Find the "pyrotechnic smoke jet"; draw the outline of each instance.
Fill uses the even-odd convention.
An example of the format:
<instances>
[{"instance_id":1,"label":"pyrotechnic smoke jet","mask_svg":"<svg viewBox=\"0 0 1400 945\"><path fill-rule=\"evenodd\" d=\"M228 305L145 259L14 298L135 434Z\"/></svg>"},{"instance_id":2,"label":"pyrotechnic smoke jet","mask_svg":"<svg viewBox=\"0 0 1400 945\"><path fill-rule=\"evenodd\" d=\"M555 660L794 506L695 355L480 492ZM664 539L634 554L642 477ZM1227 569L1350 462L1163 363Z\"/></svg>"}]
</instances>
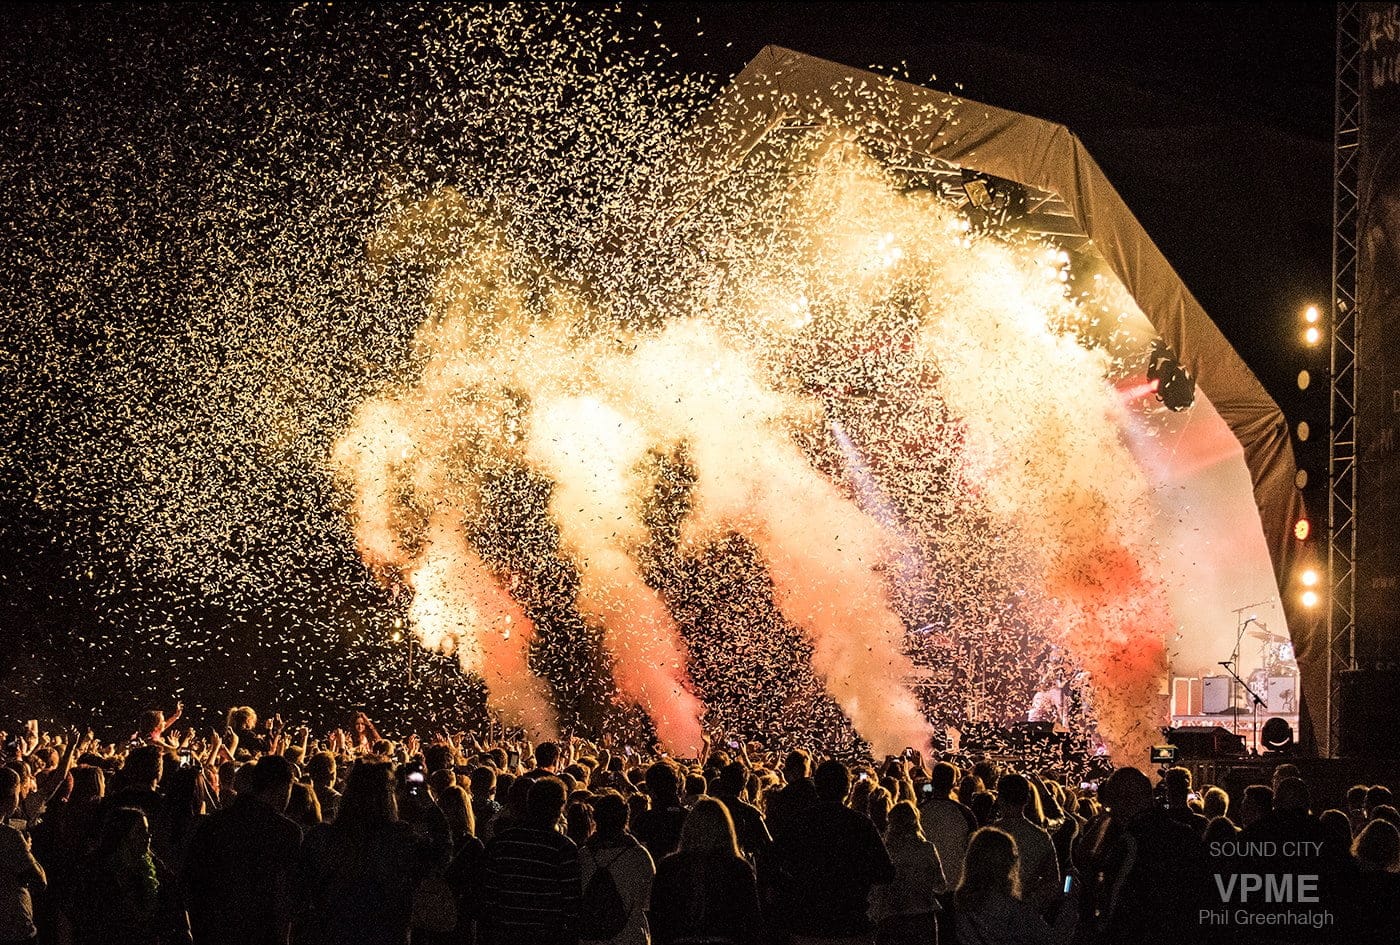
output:
<instances>
[{"instance_id":1,"label":"pyrotechnic smoke jet","mask_svg":"<svg viewBox=\"0 0 1400 945\"><path fill-rule=\"evenodd\" d=\"M560 547L576 564L579 580L576 602L581 614L602 626L604 645L613 660L613 676L621 694L649 712L663 745L681 757L697 757L702 743L701 706L691 690L680 633L659 594L647 584L632 551L648 538L638 510L644 484L637 472L649 446L636 422L590 395L535 401L525 456L555 481L549 509L559 528Z\"/></svg>"}]
</instances>

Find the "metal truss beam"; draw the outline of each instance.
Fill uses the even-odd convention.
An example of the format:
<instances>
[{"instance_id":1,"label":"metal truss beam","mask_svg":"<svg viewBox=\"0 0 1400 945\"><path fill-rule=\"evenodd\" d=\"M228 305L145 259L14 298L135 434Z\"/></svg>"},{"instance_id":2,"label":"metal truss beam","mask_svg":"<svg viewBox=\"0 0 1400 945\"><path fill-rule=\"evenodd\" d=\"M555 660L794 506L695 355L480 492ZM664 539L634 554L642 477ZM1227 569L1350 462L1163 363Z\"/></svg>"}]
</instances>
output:
<instances>
[{"instance_id":1,"label":"metal truss beam","mask_svg":"<svg viewBox=\"0 0 1400 945\"><path fill-rule=\"evenodd\" d=\"M1328 570L1327 671L1328 679L1326 756L1338 755L1341 673L1355 666L1356 516L1357 429L1356 424L1357 382L1356 345L1359 313L1356 308L1358 237L1358 171L1361 123L1361 3L1337 4L1336 73L1334 117L1334 180L1332 296L1331 300L1328 498Z\"/></svg>"}]
</instances>

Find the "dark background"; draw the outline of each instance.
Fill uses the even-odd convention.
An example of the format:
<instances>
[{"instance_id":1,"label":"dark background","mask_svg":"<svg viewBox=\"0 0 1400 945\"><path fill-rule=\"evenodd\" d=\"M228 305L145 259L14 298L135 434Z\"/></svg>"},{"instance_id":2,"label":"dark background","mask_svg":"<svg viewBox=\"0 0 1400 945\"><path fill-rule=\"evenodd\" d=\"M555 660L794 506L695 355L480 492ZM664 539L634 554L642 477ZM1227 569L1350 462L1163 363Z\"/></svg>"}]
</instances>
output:
<instances>
[{"instance_id":1,"label":"dark background","mask_svg":"<svg viewBox=\"0 0 1400 945\"><path fill-rule=\"evenodd\" d=\"M1329 4L988 3L984 4L624 4L646 26L637 42L667 45L670 69L709 75L715 91L768 43L857 66L868 66L976 100L1063 123L1077 133L1185 282L1290 417L1325 431L1325 381L1300 395L1294 380L1302 366L1324 381L1325 349L1308 352L1300 344L1299 311L1329 295L1334 8ZM394 55L383 22L418 17L418 9L336 6L9 6L0 15L0 273L0 410L20 413L37 390L54 395L26 333L39 277L17 261L45 224L22 205L26 194L68 193L73 215L92 214L92 252L126 252L103 244L104 193L129 206L203 207L199 167L212 155L258 161L261 145L257 95L270 102L314 94L301 104L337 135L337 113L382 96L377 61ZM463 688L451 669L438 664L436 688L403 687L403 648L390 645L384 619L395 607L360 570L351 549L304 566L336 577L337 593L315 602L200 593L147 578L136 564L109 554L97 508L122 480L99 469L82 500L38 502L46 471L81 464L66 443L91 444L81 390L71 397L72 412L40 430L10 425L0 459L0 716L71 717L79 707L122 712L181 694L211 710L242 699L326 716L363 704L385 713L435 712L461 698ZM243 77L246 102L198 128L181 123L181 88L204 63ZM432 159L436 143L410 101L403 103L402 133L387 133L359 157L368 164ZM1299 464L1312 474L1314 509L1325 477L1325 436L1300 447ZM304 26L300 43L274 62L264 49L289 18ZM268 214L320 198L290 183L286 191L258 196ZM157 328L114 315L118 340L140 345ZM178 242L153 241L150 271L180 264ZM92 326L46 326L57 343L81 347ZM367 343L382 353L401 349L413 321ZM362 251L350 233L335 251L349 258ZM63 234L68 253L85 251L76 231ZM122 273L113 269L110 292L120 296ZM372 204L369 191L342 199ZM251 237L245 253L267 250ZM226 487L240 488L235 468ZM125 437L119 425L102 436Z\"/></svg>"}]
</instances>

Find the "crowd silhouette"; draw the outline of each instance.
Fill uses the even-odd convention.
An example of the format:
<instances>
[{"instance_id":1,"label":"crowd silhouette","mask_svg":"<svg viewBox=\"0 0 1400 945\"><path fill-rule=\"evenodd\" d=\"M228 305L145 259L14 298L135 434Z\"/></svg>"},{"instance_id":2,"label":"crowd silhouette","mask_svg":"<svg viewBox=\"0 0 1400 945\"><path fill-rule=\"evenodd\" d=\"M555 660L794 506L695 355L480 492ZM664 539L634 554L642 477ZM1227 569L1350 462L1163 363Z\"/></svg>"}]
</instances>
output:
<instances>
[{"instance_id":1,"label":"crowd silhouette","mask_svg":"<svg viewBox=\"0 0 1400 945\"><path fill-rule=\"evenodd\" d=\"M43 731L33 722L6 736L0 775L0 941L71 945L576 945L805 945L809 943L1087 945L1256 941L1400 942L1400 818L1387 787L1357 785L1340 798L1317 798L1292 764L1234 797L1216 785L1193 786L1190 770L1120 768L1093 785L1004 758L929 760L913 750L878 761L819 757L800 747L775 752L730 740L695 759L675 759L643 746L571 737L542 744L462 732L386 739L365 715L321 737L239 706L207 737L179 727L180 707L172 713L147 712L128 742L104 744L89 731ZM1292 872L1319 877L1302 898L1332 919L1316 927L1251 929L1228 917L1232 877L1276 867L1281 850L1296 854Z\"/></svg>"}]
</instances>

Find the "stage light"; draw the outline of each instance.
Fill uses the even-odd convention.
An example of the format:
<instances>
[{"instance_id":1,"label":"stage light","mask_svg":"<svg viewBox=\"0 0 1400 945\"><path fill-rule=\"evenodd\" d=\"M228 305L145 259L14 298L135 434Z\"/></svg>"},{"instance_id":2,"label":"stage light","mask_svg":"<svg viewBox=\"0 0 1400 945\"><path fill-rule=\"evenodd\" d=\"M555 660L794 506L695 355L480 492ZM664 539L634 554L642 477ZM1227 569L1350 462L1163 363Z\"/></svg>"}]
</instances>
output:
<instances>
[{"instance_id":1,"label":"stage light","mask_svg":"<svg viewBox=\"0 0 1400 945\"><path fill-rule=\"evenodd\" d=\"M1306 607L1311 608L1316 606L1319 602L1320 598L1317 592L1312 590L1306 590L1301 596L1301 603Z\"/></svg>"},{"instance_id":2,"label":"stage light","mask_svg":"<svg viewBox=\"0 0 1400 945\"><path fill-rule=\"evenodd\" d=\"M1310 435L1310 425L1305 421L1300 421L1296 427L1296 434L1299 440L1304 442L1308 440Z\"/></svg>"},{"instance_id":3,"label":"stage light","mask_svg":"<svg viewBox=\"0 0 1400 945\"><path fill-rule=\"evenodd\" d=\"M397 643L402 642L403 636L401 632L397 631L392 634L391 638L392 642Z\"/></svg>"},{"instance_id":4,"label":"stage light","mask_svg":"<svg viewBox=\"0 0 1400 945\"><path fill-rule=\"evenodd\" d=\"M1295 474L1295 486L1301 490L1307 487L1309 478L1307 470L1303 469L1298 469Z\"/></svg>"},{"instance_id":5,"label":"stage light","mask_svg":"<svg viewBox=\"0 0 1400 945\"><path fill-rule=\"evenodd\" d=\"M1321 334L1320 329L1315 326L1309 326L1304 333L1304 340L1308 345L1313 346L1317 344L1321 338Z\"/></svg>"},{"instance_id":6,"label":"stage light","mask_svg":"<svg viewBox=\"0 0 1400 945\"><path fill-rule=\"evenodd\" d=\"M1264 724L1260 732L1261 743L1268 753L1276 754L1289 752L1294 747L1295 739L1293 729L1286 719L1275 716L1268 719Z\"/></svg>"},{"instance_id":7,"label":"stage light","mask_svg":"<svg viewBox=\"0 0 1400 945\"><path fill-rule=\"evenodd\" d=\"M1158 383L1156 394L1159 400L1172 411L1180 411L1188 408L1194 403L1195 383L1191 375L1179 362L1175 354L1162 338L1157 338L1148 356L1146 375L1149 381Z\"/></svg>"},{"instance_id":8,"label":"stage light","mask_svg":"<svg viewBox=\"0 0 1400 945\"><path fill-rule=\"evenodd\" d=\"M1316 305L1309 305L1304 312L1304 319L1309 324L1316 324L1320 318L1320 311Z\"/></svg>"},{"instance_id":9,"label":"stage light","mask_svg":"<svg viewBox=\"0 0 1400 945\"><path fill-rule=\"evenodd\" d=\"M1297 380L1297 385L1300 390L1307 390L1310 385L1311 379L1310 372L1305 369L1299 372Z\"/></svg>"},{"instance_id":10,"label":"stage light","mask_svg":"<svg viewBox=\"0 0 1400 945\"><path fill-rule=\"evenodd\" d=\"M959 208L971 225L970 229L981 231L1013 227L1027 213L1027 193L1025 187L1017 182L963 168L962 173L962 189L968 201Z\"/></svg>"},{"instance_id":11,"label":"stage light","mask_svg":"<svg viewBox=\"0 0 1400 945\"><path fill-rule=\"evenodd\" d=\"M1300 578L1303 585L1307 587L1313 587L1318 583L1320 576L1316 570L1310 568L1302 572Z\"/></svg>"},{"instance_id":12,"label":"stage light","mask_svg":"<svg viewBox=\"0 0 1400 945\"><path fill-rule=\"evenodd\" d=\"M1311 532L1311 528L1309 520L1305 518L1299 518L1295 524L1294 532L1296 537L1299 541L1303 541L1307 540Z\"/></svg>"},{"instance_id":13,"label":"stage light","mask_svg":"<svg viewBox=\"0 0 1400 945\"><path fill-rule=\"evenodd\" d=\"M972 206L980 210L987 210L991 208L993 202L990 190L985 180L973 178L964 180L963 187L964 192Z\"/></svg>"}]
</instances>

